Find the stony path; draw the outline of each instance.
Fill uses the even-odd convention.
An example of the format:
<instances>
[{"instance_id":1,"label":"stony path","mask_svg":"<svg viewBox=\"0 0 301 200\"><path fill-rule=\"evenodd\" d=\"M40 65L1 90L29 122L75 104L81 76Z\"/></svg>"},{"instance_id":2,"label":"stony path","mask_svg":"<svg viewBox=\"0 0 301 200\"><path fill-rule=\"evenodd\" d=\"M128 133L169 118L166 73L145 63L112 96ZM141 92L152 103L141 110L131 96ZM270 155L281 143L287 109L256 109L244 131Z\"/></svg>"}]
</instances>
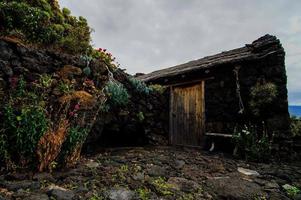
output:
<instances>
[{"instance_id":1,"label":"stony path","mask_svg":"<svg viewBox=\"0 0 301 200\"><path fill-rule=\"evenodd\" d=\"M89 158L83 158L81 162L76 168L65 171L49 173L35 174L8 174L0 176L0 199L44 200L53 199L61 200L68 199L80 199L99 200L110 199L114 200L129 199L140 199L144 200L151 199L177 199L181 200L204 199L252 199L256 200L273 199L289 199L287 192L283 189L283 185L288 184L301 188L301 165L269 164L265 164L247 163L242 161L226 158L222 155L210 154L197 150L180 148L178 149L167 147L136 148L118 149L107 150ZM300 199L300 195L295 195L294 199Z\"/></svg>"}]
</instances>

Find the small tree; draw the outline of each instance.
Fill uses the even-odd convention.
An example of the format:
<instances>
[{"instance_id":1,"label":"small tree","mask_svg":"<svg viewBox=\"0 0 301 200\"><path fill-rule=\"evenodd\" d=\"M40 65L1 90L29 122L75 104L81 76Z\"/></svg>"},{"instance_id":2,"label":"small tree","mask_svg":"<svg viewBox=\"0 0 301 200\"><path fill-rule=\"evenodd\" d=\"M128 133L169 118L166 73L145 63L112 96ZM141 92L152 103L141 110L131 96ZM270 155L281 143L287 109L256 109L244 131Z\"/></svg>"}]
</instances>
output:
<instances>
[{"instance_id":1,"label":"small tree","mask_svg":"<svg viewBox=\"0 0 301 200\"><path fill-rule=\"evenodd\" d=\"M265 113L266 110L276 98L278 93L276 85L273 83L267 82L269 83L262 83L264 84L258 83L256 85L251 88L250 93L251 100L250 101L250 107L252 112L256 117L261 116Z\"/></svg>"}]
</instances>

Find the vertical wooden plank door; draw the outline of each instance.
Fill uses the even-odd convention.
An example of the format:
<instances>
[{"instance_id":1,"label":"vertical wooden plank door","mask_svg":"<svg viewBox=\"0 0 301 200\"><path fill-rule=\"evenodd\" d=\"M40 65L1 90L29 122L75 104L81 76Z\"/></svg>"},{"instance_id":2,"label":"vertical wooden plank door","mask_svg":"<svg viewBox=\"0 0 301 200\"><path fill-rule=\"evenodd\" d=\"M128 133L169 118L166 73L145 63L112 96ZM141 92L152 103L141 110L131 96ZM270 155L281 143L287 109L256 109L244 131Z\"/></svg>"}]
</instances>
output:
<instances>
[{"instance_id":1,"label":"vertical wooden plank door","mask_svg":"<svg viewBox=\"0 0 301 200\"><path fill-rule=\"evenodd\" d=\"M204 133L204 107L205 103L204 98L204 81L191 85L187 85L177 86L171 87L170 108L170 142L172 145L191 146L201 146Z\"/></svg>"}]
</instances>

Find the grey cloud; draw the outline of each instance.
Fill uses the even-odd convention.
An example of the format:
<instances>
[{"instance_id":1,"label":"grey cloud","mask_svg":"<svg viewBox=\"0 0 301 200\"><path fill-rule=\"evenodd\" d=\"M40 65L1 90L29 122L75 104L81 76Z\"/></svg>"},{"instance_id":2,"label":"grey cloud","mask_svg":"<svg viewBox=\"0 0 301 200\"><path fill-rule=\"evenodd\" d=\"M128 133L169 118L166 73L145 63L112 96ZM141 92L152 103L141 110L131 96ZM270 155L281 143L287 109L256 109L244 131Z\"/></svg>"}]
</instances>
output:
<instances>
[{"instance_id":1,"label":"grey cloud","mask_svg":"<svg viewBox=\"0 0 301 200\"><path fill-rule=\"evenodd\" d=\"M93 40L95 47L105 47L114 54L123 67L127 69L129 73L144 72L149 72L213 54L239 47L254 40L267 33L273 34L280 38L287 53L287 62L288 82L290 103L301 104L301 85L299 80L301 76L300 66L301 62L301 17L300 12L301 0L278 0L268 1L256 0L252 1L232 0L129 0L61 0L60 4L71 9L73 14L85 16L94 29Z\"/></svg>"}]
</instances>

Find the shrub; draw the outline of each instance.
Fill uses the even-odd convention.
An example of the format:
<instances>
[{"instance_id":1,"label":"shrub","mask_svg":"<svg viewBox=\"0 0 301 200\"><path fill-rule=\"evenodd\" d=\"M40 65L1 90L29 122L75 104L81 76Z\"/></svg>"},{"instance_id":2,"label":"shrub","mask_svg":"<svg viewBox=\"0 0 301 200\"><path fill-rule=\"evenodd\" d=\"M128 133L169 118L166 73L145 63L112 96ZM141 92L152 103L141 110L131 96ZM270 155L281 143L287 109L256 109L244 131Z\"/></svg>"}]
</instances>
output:
<instances>
[{"instance_id":1,"label":"shrub","mask_svg":"<svg viewBox=\"0 0 301 200\"><path fill-rule=\"evenodd\" d=\"M72 85L65 83L61 81L58 86L59 91L63 93L64 94L68 94L73 90Z\"/></svg>"},{"instance_id":2,"label":"shrub","mask_svg":"<svg viewBox=\"0 0 301 200\"><path fill-rule=\"evenodd\" d=\"M62 151L64 154L68 154L73 152L77 146L82 144L85 141L88 134L88 129L77 126L73 127L71 127L68 132L68 136L67 136L66 140L63 145Z\"/></svg>"},{"instance_id":3,"label":"shrub","mask_svg":"<svg viewBox=\"0 0 301 200\"><path fill-rule=\"evenodd\" d=\"M266 133L265 132L259 133L259 129L256 125L248 124L250 125L236 126L235 128L233 137L233 141L236 146L238 152L241 157L243 157L248 160L253 161L257 161L262 162L267 161L270 159L271 153L271 144L269 139Z\"/></svg>"},{"instance_id":4,"label":"shrub","mask_svg":"<svg viewBox=\"0 0 301 200\"><path fill-rule=\"evenodd\" d=\"M290 125L291 131L294 137L295 136L301 136L301 118L297 118L296 116L292 116L291 119L291 123Z\"/></svg>"},{"instance_id":5,"label":"shrub","mask_svg":"<svg viewBox=\"0 0 301 200\"><path fill-rule=\"evenodd\" d=\"M127 104L129 100L129 95L125 87L121 84L115 82L111 82L111 81L106 85L105 90L106 94L107 92L108 97L108 101L110 105L115 106L123 106L127 105Z\"/></svg>"},{"instance_id":6,"label":"shrub","mask_svg":"<svg viewBox=\"0 0 301 200\"><path fill-rule=\"evenodd\" d=\"M301 190L297 187L288 185L284 185L283 187L286 193L290 198L294 199L297 195L301 193Z\"/></svg>"},{"instance_id":7,"label":"shrub","mask_svg":"<svg viewBox=\"0 0 301 200\"><path fill-rule=\"evenodd\" d=\"M48 120L46 114L46 110L44 110L45 102L40 99L41 95L38 96L34 91L27 90L27 83L22 75L20 76L11 78L10 82L12 90L8 93L7 100L1 107L2 114L0 120L2 121L0 131L0 140L1 145L0 152L1 156L0 160L7 164L10 163L11 159L17 160L22 166L36 162L35 155L36 148L39 141L48 128Z\"/></svg>"},{"instance_id":8,"label":"shrub","mask_svg":"<svg viewBox=\"0 0 301 200\"><path fill-rule=\"evenodd\" d=\"M1 131L0 134L0 163L4 163L9 159L8 146L7 138L5 134ZM1 164L0 165L1 167Z\"/></svg>"},{"instance_id":9,"label":"shrub","mask_svg":"<svg viewBox=\"0 0 301 200\"><path fill-rule=\"evenodd\" d=\"M96 59L100 59L106 63L107 64L112 66L112 65L116 66L112 63L114 62L116 58L114 57L113 56L111 53L107 52L107 49L97 48L99 49L93 49L91 55L92 53L92 57Z\"/></svg>"},{"instance_id":10,"label":"shrub","mask_svg":"<svg viewBox=\"0 0 301 200\"><path fill-rule=\"evenodd\" d=\"M144 82L142 82L139 80L135 78L131 77L130 76L129 81L134 88L135 90L136 91L140 93L148 95L151 91L152 90L148 87L147 86Z\"/></svg>"},{"instance_id":11,"label":"shrub","mask_svg":"<svg viewBox=\"0 0 301 200\"><path fill-rule=\"evenodd\" d=\"M21 75L19 78L17 86L16 95L19 97L21 97L25 95L26 91L25 92L26 84L26 83L23 76Z\"/></svg>"},{"instance_id":12,"label":"shrub","mask_svg":"<svg viewBox=\"0 0 301 200\"><path fill-rule=\"evenodd\" d=\"M137 117L139 121L139 122L143 122L145 118L144 114L142 114L144 113L140 111L137 115Z\"/></svg>"},{"instance_id":13,"label":"shrub","mask_svg":"<svg viewBox=\"0 0 301 200\"><path fill-rule=\"evenodd\" d=\"M44 74L40 76L40 84L43 86L41 87L49 88L51 85L53 81L52 76L50 75Z\"/></svg>"},{"instance_id":14,"label":"shrub","mask_svg":"<svg viewBox=\"0 0 301 200\"><path fill-rule=\"evenodd\" d=\"M45 113L43 109L37 106L29 106L25 105L19 110L14 109L12 105L8 104L4 109L3 116L4 121L3 125L5 130L4 133L7 138L10 144L8 152L21 157L21 161L28 162L33 161L37 145L39 140L46 131L48 127L48 121L46 117Z\"/></svg>"},{"instance_id":15,"label":"shrub","mask_svg":"<svg viewBox=\"0 0 301 200\"><path fill-rule=\"evenodd\" d=\"M80 54L84 54L88 51L86 50L92 48L90 44L91 38L90 33L91 35L91 30L87 23L87 21L82 19L81 17L82 21L74 19L74 25L68 25L70 24L65 25L65 31L67 34L58 42L58 46L62 48L66 51L71 53Z\"/></svg>"},{"instance_id":16,"label":"shrub","mask_svg":"<svg viewBox=\"0 0 301 200\"><path fill-rule=\"evenodd\" d=\"M45 0L12 0L14 1L3 0L0 4L0 25L1 35L10 36L18 32L17 37L27 42L37 44L51 46L70 53L81 54L86 53L87 49L92 49L90 44L91 38L91 30L87 23L86 19L82 17L77 18L70 15L70 11L66 7L61 11L56 3Z\"/></svg>"},{"instance_id":17,"label":"shrub","mask_svg":"<svg viewBox=\"0 0 301 200\"><path fill-rule=\"evenodd\" d=\"M62 11L63 15L66 17L70 16L71 12L68 8L63 8Z\"/></svg>"},{"instance_id":18,"label":"shrub","mask_svg":"<svg viewBox=\"0 0 301 200\"><path fill-rule=\"evenodd\" d=\"M49 13L38 8L30 6L25 2L19 2L13 1L8 3L4 2L0 3L1 17L3 22L2 25L7 35L11 31L18 30L25 36L27 40L39 42L48 42L49 31L48 26L50 18Z\"/></svg>"},{"instance_id":19,"label":"shrub","mask_svg":"<svg viewBox=\"0 0 301 200\"><path fill-rule=\"evenodd\" d=\"M269 106L275 99L277 95L277 88L275 84L271 83L267 83L261 84L257 83L256 85L251 88L250 93L251 100L250 101L250 107L254 115L259 116L265 108Z\"/></svg>"}]
</instances>

